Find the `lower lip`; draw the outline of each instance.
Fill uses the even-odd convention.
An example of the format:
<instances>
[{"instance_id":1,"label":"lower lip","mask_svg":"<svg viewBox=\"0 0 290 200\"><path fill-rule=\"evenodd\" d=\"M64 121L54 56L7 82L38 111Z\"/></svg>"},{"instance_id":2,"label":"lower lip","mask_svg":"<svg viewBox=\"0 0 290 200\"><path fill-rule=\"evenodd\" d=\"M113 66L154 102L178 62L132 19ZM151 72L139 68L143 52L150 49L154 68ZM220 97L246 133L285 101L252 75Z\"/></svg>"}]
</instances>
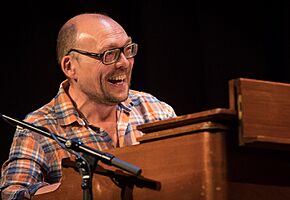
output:
<instances>
[{"instance_id":1,"label":"lower lip","mask_svg":"<svg viewBox=\"0 0 290 200\"><path fill-rule=\"evenodd\" d=\"M123 81L118 83L112 84L114 83L109 82L111 86L119 88L126 87L127 86L126 81Z\"/></svg>"}]
</instances>

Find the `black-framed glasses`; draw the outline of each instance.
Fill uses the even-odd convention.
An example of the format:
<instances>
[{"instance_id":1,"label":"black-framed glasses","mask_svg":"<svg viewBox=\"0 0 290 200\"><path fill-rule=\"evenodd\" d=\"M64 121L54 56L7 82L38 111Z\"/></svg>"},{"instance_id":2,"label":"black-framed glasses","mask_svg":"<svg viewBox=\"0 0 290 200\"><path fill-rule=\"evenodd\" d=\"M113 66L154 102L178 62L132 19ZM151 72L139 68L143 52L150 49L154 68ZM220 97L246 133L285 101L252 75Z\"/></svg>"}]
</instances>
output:
<instances>
[{"instance_id":1,"label":"black-framed glasses","mask_svg":"<svg viewBox=\"0 0 290 200\"><path fill-rule=\"evenodd\" d=\"M70 49L66 55L70 54L72 52L76 52L80 54L88 56L102 61L103 64L108 65L117 62L119 59L122 51L123 53L127 59L132 58L137 54L138 46L136 43L131 43L124 46L124 47L112 49L107 50L102 53L98 54L98 53L89 52L77 49Z\"/></svg>"}]
</instances>

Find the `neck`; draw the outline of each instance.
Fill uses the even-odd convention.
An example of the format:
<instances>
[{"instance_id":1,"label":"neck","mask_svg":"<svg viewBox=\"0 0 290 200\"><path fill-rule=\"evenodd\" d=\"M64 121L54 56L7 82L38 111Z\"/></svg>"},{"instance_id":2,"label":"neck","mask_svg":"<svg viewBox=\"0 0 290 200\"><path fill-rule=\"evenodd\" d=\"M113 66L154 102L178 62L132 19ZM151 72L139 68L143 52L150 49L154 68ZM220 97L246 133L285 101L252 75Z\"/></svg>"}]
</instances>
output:
<instances>
[{"instance_id":1,"label":"neck","mask_svg":"<svg viewBox=\"0 0 290 200\"><path fill-rule=\"evenodd\" d=\"M97 104L92 102L82 101L84 102L79 102L78 108L80 112L84 115L89 122L93 124L96 124L104 122L111 122L116 120L116 106L110 106L102 104Z\"/></svg>"},{"instance_id":2,"label":"neck","mask_svg":"<svg viewBox=\"0 0 290 200\"><path fill-rule=\"evenodd\" d=\"M108 122L116 122L116 106L118 105L110 105L102 103L99 103L92 100L83 95L81 95L75 92L71 86L68 91L69 96L71 97L75 104L77 108L91 124L97 125L101 123Z\"/></svg>"}]
</instances>

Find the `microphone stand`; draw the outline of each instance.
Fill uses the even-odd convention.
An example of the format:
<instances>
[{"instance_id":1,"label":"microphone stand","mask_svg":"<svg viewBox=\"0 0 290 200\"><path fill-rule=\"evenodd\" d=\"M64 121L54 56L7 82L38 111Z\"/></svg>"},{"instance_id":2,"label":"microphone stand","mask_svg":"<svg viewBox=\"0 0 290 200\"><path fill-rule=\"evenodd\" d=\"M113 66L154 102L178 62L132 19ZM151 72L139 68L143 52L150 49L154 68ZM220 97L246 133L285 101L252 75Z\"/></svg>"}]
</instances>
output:
<instances>
[{"instance_id":1,"label":"microphone stand","mask_svg":"<svg viewBox=\"0 0 290 200\"><path fill-rule=\"evenodd\" d=\"M82 178L82 183L81 187L83 191L83 200L92 200L93 198L92 185L92 178L94 174L92 170L93 168L94 170L96 166L99 159L90 155L86 153L83 153L83 155L81 155L73 150L71 149L75 149L77 145L81 144L79 141L75 140L68 141L64 144L59 141L55 134L51 133L51 135L59 145L73 154L77 155L76 162L76 166Z\"/></svg>"},{"instance_id":2,"label":"microphone stand","mask_svg":"<svg viewBox=\"0 0 290 200\"><path fill-rule=\"evenodd\" d=\"M121 160L115 157L114 155L94 149L82 144L79 140L67 139L65 138L50 132L45 128L36 126L27 122L15 119L8 116L0 113L0 115L4 120L21 127L38 133L42 135L50 138L55 140L61 147L67 150L71 153L77 156L76 165L82 178L83 199L86 200L93 200L92 185L92 177L94 173L94 170L99 160L108 165L112 165L119 168L131 173L135 175L141 175L142 169L131 164ZM77 152L82 152L82 155Z\"/></svg>"}]
</instances>

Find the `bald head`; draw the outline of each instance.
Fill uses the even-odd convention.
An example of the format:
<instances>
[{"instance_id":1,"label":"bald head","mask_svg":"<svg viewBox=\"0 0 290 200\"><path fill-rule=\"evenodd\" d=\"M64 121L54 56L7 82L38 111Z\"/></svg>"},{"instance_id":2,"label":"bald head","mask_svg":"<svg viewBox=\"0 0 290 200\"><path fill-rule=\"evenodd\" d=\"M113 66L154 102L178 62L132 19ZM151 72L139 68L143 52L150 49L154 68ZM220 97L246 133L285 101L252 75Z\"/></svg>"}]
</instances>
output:
<instances>
[{"instance_id":1,"label":"bald head","mask_svg":"<svg viewBox=\"0 0 290 200\"><path fill-rule=\"evenodd\" d=\"M68 20L62 27L59 32L57 40L57 55L58 63L62 62L61 61L62 57L64 57L71 48L82 48L82 45L85 45L86 42L93 42L97 44L100 43L105 42L106 36L110 36L110 34L115 34L117 33L122 34L126 34L125 30L114 20L106 15L94 13L87 13L85 14L81 14L74 17Z\"/></svg>"}]
</instances>

